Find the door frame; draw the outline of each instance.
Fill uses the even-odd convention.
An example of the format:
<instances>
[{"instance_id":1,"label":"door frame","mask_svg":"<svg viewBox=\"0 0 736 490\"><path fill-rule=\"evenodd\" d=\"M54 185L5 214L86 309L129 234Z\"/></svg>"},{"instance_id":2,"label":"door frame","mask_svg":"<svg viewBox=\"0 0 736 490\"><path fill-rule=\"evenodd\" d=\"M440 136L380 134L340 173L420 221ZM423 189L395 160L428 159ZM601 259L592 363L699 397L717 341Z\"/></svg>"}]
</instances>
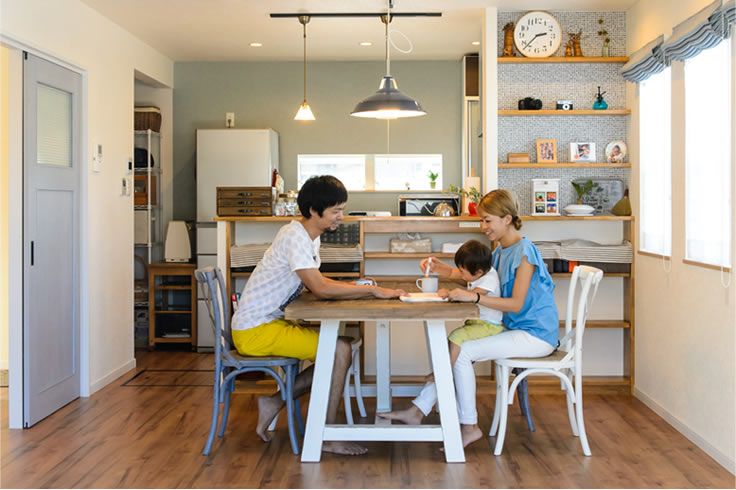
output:
<instances>
[{"instance_id":1,"label":"door frame","mask_svg":"<svg viewBox=\"0 0 736 490\"><path fill-rule=\"evenodd\" d=\"M9 357L8 417L9 429L23 429L23 313L24 309L23 284L23 82L23 51L80 74L82 81L82 99L80 139L80 179L79 234L77 238L80 248L79 272L80 328L79 348L80 362L80 397L90 397L89 356L89 289L88 276L89 258L88 221L86 211L88 207L88 169L89 165L88 144L88 81L87 72L84 68L35 48L23 42L0 33L0 43L10 49L9 90L9 124L8 215L9 259L8 269L9 291L8 353Z\"/></svg>"}]
</instances>

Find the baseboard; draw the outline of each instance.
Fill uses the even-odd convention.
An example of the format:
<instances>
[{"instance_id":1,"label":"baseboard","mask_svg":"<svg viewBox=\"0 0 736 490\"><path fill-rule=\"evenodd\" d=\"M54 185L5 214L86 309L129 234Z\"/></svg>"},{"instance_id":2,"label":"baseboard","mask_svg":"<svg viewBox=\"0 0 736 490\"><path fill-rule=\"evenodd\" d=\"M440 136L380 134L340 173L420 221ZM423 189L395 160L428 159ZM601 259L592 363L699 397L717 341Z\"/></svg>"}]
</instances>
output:
<instances>
[{"instance_id":1,"label":"baseboard","mask_svg":"<svg viewBox=\"0 0 736 490\"><path fill-rule=\"evenodd\" d=\"M7 360L0 360L0 370L8 370L9 368L9 361Z\"/></svg>"},{"instance_id":2,"label":"baseboard","mask_svg":"<svg viewBox=\"0 0 736 490\"><path fill-rule=\"evenodd\" d=\"M736 475L736 461L732 459L713 446L667 410L647 395L637 388L634 388L634 396L641 401L671 425L679 432L696 445L732 474Z\"/></svg>"},{"instance_id":3,"label":"baseboard","mask_svg":"<svg viewBox=\"0 0 736 490\"><path fill-rule=\"evenodd\" d=\"M92 383L90 390L90 395L98 391L103 388L122 375L136 367L136 359L132 358L124 364L118 368L112 371L105 376Z\"/></svg>"}]
</instances>

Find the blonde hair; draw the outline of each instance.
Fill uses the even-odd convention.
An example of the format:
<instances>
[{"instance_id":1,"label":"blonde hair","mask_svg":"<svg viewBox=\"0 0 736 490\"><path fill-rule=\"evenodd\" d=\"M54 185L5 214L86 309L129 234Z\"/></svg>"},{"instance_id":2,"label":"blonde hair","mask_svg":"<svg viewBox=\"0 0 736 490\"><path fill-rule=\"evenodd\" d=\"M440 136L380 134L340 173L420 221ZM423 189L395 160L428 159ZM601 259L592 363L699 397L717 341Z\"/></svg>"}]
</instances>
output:
<instances>
[{"instance_id":1,"label":"blonde hair","mask_svg":"<svg viewBox=\"0 0 736 490\"><path fill-rule=\"evenodd\" d=\"M490 215L498 216L502 218L509 214L512 218L511 223L516 230L520 230L523 224L518 215L518 207L515 198L508 190L502 189L496 189L486 194L479 203L478 207Z\"/></svg>"}]
</instances>

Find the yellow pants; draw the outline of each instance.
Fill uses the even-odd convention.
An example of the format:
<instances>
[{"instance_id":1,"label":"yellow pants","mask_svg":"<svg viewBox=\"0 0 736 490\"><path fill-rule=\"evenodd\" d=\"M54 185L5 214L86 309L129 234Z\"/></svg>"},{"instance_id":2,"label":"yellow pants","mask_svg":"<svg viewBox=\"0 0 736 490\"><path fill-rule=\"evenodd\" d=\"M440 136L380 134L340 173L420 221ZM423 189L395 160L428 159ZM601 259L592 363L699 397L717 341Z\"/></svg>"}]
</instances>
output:
<instances>
[{"instance_id":1,"label":"yellow pants","mask_svg":"<svg viewBox=\"0 0 736 490\"><path fill-rule=\"evenodd\" d=\"M277 319L246 330L233 330L232 334L234 346L240 354L246 356L277 356L292 357L304 360L315 360L316 356L319 334L315 331L298 325L283 319Z\"/></svg>"},{"instance_id":2,"label":"yellow pants","mask_svg":"<svg viewBox=\"0 0 736 490\"><path fill-rule=\"evenodd\" d=\"M474 319L472 320L466 320L464 326L457 328L449 335L448 340L457 345L462 345L463 342L496 335L504 331L504 325L496 324L480 320Z\"/></svg>"}]
</instances>

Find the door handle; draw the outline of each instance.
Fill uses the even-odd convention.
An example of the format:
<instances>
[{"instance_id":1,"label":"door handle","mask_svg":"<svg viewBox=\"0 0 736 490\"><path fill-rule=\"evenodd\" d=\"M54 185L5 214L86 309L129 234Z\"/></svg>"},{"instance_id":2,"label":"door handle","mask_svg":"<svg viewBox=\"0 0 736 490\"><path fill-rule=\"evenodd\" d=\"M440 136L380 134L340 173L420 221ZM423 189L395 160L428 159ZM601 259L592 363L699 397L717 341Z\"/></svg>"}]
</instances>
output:
<instances>
[{"instance_id":1,"label":"door handle","mask_svg":"<svg viewBox=\"0 0 736 490\"><path fill-rule=\"evenodd\" d=\"M34 241L31 241L30 246L30 265L33 266L34 264Z\"/></svg>"}]
</instances>

